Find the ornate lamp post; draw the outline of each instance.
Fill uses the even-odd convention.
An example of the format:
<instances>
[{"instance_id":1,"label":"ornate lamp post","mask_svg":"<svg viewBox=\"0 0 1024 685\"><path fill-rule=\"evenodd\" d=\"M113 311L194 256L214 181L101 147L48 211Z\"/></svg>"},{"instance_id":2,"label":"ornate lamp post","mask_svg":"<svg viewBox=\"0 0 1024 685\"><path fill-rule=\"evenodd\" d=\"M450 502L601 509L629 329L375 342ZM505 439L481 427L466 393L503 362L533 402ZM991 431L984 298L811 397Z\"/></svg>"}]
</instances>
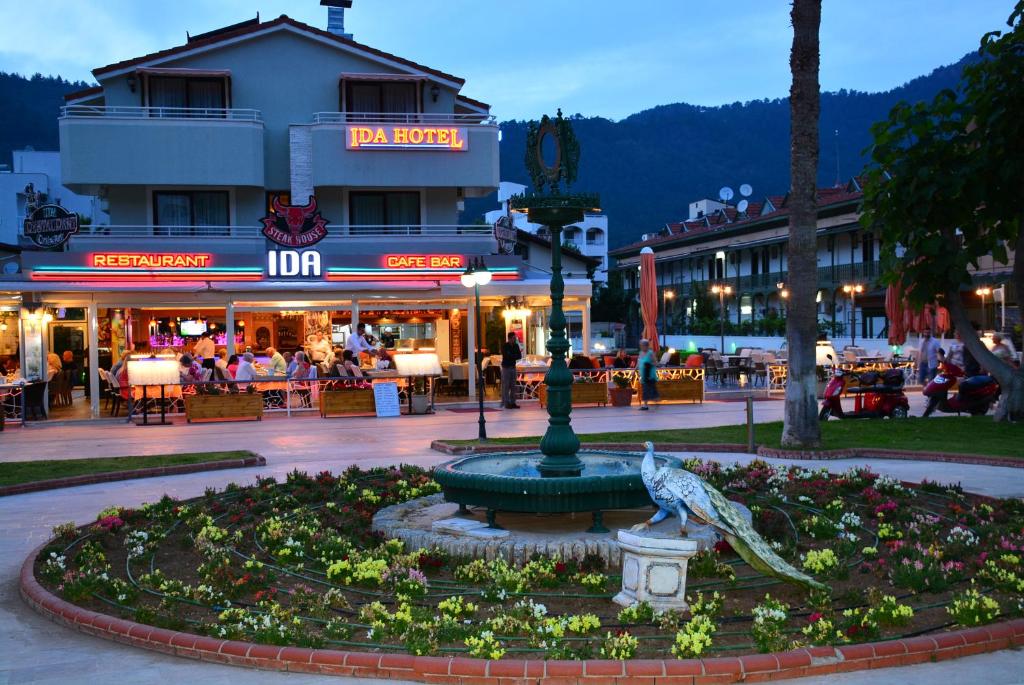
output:
<instances>
[{"instance_id":1,"label":"ornate lamp post","mask_svg":"<svg viewBox=\"0 0 1024 685\"><path fill-rule=\"evenodd\" d=\"M725 296L732 294L732 287L729 285L714 284L711 288L711 293L719 295L720 335L720 354L725 355L724 342L724 330L726 315L724 307L724 302Z\"/></svg>"},{"instance_id":2,"label":"ornate lamp post","mask_svg":"<svg viewBox=\"0 0 1024 685\"><path fill-rule=\"evenodd\" d=\"M987 318L986 297L992 293L992 289L987 286L983 286L976 289L976 294L981 297L982 309L982 332L986 329Z\"/></svg>"},{"instance_id":3,"label":"ornate lamp post","mask_svg":"<svg viewBox=\"0 0 1024 685\"><path fill-rule=\"evenodd\" d=\"M851 310L850 314L851 328L851 346L855 346L856 324L856 295L863 292L864 286L860 284L847 284L843 286L843 292L849 295L851 300Z\"/></svg>"},{"instance_id":4,"label":"ornate lamp post","mask_svg":"<svg viewBox=\"0 0 1024 685\"><path fill-rule=\"evenodd\" d=\"M538 123L532 122L528 131L526 163L537 192L509 198L512 211L526 212L530 222L545 225L549 228L551 239L551 315L549 320L550 336L546 346L551 356L551 364L545 376L549 425L539 446L544 456L537 466L544 477L579 476L584 466L577 454L580 444L571 426L571 389L573 377L566 364L569 343L566 334L566 321L563 309L564 291L561 258L562 232L565 226L582 221L585 212L599 207L599 197L589 194L561 194L560 182L564 180L567 186L575 181L580 149L570 124L559 111L554 120L546 115ZM546 157L544 152L546 141L553 154Z\"/></svg>"},{"instance_id":5,"label":"ornate lamp post","mask_svg":"<svg viewBox=\"0 0 1024 685\"><path fill-rule=\"evenodd\" d=\"M486 285L491 281L492 275L485 265L482 256L467 265L467 270L460 276L462 285L468 288L473 288L475 296L475 347L474 354L477 376L477 390L479 410L478 426L479 424L478 439L484 442L487 438L485 425L484 406L484 384L481 348L482 344L480 306L480 296L479 289L481 285Z\"/></svg>"}]
</instances>

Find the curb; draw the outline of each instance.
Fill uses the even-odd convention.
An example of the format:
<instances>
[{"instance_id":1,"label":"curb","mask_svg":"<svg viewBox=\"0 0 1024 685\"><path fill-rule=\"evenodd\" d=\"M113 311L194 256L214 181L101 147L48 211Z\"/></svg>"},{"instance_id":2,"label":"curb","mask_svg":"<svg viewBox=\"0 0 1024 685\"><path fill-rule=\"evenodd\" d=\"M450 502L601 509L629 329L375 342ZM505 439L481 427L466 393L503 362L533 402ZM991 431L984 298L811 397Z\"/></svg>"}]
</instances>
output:
<instances>
[{"instance_id":1,"label":"curb","mask_svg":"<svg viewBox=\"0 0 1024 685\"><path fill-rule=\"evenodd\" d=\"M274 646L207 637L149 626L87 610L62 600L42 587L34 576L34 562L47 543L42 544L28 556L20 570L19 592L31 608L49 619L89 635L171 655L205 661L266 670L463 685L509 685L515 682L554 685L596 685L608 683L623 685L689 685L762 681L908 665L950 659L1024 645L1024 618L981 627L917 637L839 647L814 647L778 653L688 660L572 661L512 660L491 661L462 657L433 657Z\"/></svg>"},{"instance_id":2,"label":"curb","mask_svg":"<svg viewBox=\"0 0 1024 685\"><path fill-rule=\"evenodd\" d=\"M125 480L194 473L209 471L260 466L266 466L266 458L257 454L243 459L234 459L157 467L83 475L25 483L0 487L0 497L92 484Z\"/></svg>"},{"instance_id":3,"label":"curb","mask_svg":"<svg viewBox=\"0 0 1024 685\"><path fill-rule=\"evenodd\" d=\"M929 461L1015 468L1024 468L1024 460L1007 457L936 452L925 452L871 448L851 448L832 450L787 450L760 445L754 454L762 457L801 460L832 460L864 458ZM537 445L508 444L480 445L459 445L436 439L431 444L432 450L453 456L465 456L500 452L537 451ZM702 444L698 443L657 443L657 449L662 452L750 453L745 444L729 443ZM641 452L645 449L640 443L581 443L581 449L617 450Z\"/></svg>"}]
</instances>

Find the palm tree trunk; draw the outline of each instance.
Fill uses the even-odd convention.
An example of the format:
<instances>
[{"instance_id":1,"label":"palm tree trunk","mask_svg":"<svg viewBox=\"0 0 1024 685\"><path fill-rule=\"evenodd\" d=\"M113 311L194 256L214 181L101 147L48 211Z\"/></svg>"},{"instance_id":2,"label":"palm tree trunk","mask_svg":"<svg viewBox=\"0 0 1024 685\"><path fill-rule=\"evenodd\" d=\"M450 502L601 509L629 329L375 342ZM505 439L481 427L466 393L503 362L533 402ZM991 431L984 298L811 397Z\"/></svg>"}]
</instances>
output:
<instances>
[{"instance_id":1,"label":"palm tree trunk","mask_svg":"<svg viewBox=\"0 0 1024 685\"><path fill-rule=\"evenodd\" d=\"M812 447L820 444L820 428L817 415L815 346L817 335L816 291L817 287L817 239L816 181L819 153L819 32L822 0L793 0L791 15L794 33L790 62L792 77L790 97L791 125L791 188L787 202L790 212L788 251L790 304L787 318L788 376L785 397L784 427L781 441L783 447Z\"/></svg>"}]
</instances>

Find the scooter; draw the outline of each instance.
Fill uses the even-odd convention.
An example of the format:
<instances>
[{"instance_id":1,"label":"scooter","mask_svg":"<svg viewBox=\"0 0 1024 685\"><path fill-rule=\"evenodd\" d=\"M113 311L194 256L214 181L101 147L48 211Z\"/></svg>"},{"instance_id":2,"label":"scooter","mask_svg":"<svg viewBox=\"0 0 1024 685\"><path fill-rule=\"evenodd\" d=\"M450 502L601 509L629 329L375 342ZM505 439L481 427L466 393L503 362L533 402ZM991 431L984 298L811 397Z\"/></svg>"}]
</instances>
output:
<instances>
[{"instance_id":1,"label":"scooter","mask_svg":"<svg viewBox=\"0 0 1024 685\"><path fill-rule=\"evenodd\" d=\"M963 369L949 362L943 362L940 366L940 373L926 385L922 392L929 400L922 416L927 417L937 410L946 413L958 413L966 412L972 415L984 415L997 400L1001 391L999 384L991 375L979 375L966 378ZM955 390L956 394L949 396Z\"/></svg>"},{"instance_id":2,"label":"scooter","mask_svg":"<svg viewBox=\"0 0 1024 685\"><path fill-rule=\"evenodd\" d=\"M856 374L850 373L837 366L830 381L826 386L818 419L825 422L831 416L841 419L880 418L906 418L909 414L909 402L903 390L904 378L902 370L893 368L881 374L873 371ZM845 412L842 406L841 397L844 392L856 395L854 412ZM854 381L859 385L853 386Z\"/></svg>"}]
</instances>

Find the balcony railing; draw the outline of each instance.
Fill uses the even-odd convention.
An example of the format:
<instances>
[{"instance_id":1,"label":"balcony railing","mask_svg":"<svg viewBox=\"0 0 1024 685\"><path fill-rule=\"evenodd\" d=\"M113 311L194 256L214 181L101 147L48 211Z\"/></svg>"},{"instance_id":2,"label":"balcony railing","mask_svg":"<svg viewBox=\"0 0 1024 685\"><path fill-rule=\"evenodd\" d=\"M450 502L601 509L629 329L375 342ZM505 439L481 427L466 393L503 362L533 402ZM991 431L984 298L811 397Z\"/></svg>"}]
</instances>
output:
<instances>
[{"instance_id":1,"label":"balcony railing","mask_svg":"<svg viewBox=\"0 0 1024 685\"><path fill-rule=\"evenodd\" d=\"M417 124L440 125L479 125L496 126L496 118L492 115L444 113L368 113L346 112L319 112L314 114L313 123L318 124L379 123L384 124Z\"/></svg>"},{"instance_id":2,"label":"balcony railing","mask_svg":"<svg viewBox=\"0 0 1024 685\"><path fill-rule=\"evenodd\" d=\"M259 226L231 226L101 225L81 226L75 238L108 238L118 240L129 238L208 238L263 239L262 230ZM492 227L483 225L341 225L329 224L327 240L352 237L367 238L394 237L429 238L492 237Z\"/></svg>"},{"instance_id":3,"label":"balcony railing","mask_svg":"<svg viewBox=\"0 0 1024 685\"><path fill-rule=\"evenodd\" d=\"M108 118L131 119L177 119L200 120L221 120L262 122L261 110L251 109L204 108L159 107L68 105L61 108L61 118Z\"/></svg>"}]
</instances>

